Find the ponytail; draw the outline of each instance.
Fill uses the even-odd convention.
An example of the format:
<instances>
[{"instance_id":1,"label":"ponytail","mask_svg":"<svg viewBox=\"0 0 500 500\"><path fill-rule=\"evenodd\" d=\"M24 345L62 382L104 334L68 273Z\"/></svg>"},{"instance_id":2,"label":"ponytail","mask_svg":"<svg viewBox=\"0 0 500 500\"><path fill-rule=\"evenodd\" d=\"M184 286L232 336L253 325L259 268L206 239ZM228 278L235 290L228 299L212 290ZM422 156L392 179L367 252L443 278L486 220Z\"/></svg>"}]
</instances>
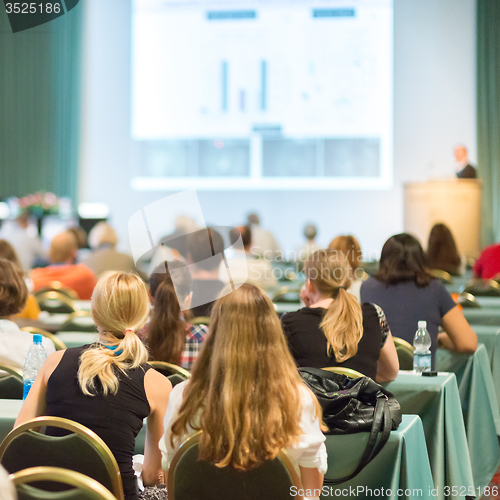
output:
<instances>
[{"instance_id":1,"label":"ponytail","mask_svg":"<svg viewBox=\"0 0 500 500\"><path fill-rule=\"evenodd\" d=\"M351 358L357 353L359 341L361 340L363 333L363 320L361 307L357 299L343 288L339 288L336 299L332 301L320 326L322 328L327 340L327 355L333 354L336 361L340 363Z\"/></svg>"},{"instance_id":2,"label":"ponytail","mask_svg":"<svg viewBox=\"0 0 500 500\"><path fill-rule=\"evenodd\" d=\"M82 392L89 397L97 394L96 377L100 380L103 395L114 394L118 391L119 380L116 374L116 368L124 372L138 367L147 361L148 355L146 348L134 332L141 329L144 325L149 315L149 300L144 282L135 274L119 272L111 272L102 276L95 288L92 296L91 311L94 321L101 329L101 338L104 344L99 344L85 351L80 358L80 366L78 372L78 379Z\"/></svg>"}]
</instances>

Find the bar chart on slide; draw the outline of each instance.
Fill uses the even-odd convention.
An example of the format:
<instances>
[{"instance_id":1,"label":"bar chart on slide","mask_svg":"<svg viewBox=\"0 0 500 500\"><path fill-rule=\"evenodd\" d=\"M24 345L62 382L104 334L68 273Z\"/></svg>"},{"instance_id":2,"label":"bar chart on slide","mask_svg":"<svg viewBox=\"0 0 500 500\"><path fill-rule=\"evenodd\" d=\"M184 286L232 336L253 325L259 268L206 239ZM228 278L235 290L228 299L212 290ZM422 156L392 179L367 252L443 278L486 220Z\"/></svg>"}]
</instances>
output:
<instances>
[{"instance_id":1,"label":"bar chart on slide","mask_svg":"<svg viewBox=\"0 0 500 500\"><path fill-rule=\"evenodd\" d=\"M351 6L337 0L317 2L312 0L250 0L245 2L210 0L133 0L132 82L132 138L141 141L199 141L222 140L227 148L232 140L248 144L249 152L243 171L266 177L266 172L285 172L284 166L265 165L266 159L293 163L294 157L302 157L313 163L304 169L319 175L344 170L336 166L330 168L323 156L335 145L333 158L346 158L346 166L359 162L359 144L366 145L358 173L364 170L375 176L387 175L391 168L392 134L392 0L357 0ZM306 141L324 141L312 151L311 144ZM200 148L193 153L184 153L186 157L199 156ZM194 171L187 164L182 171Z\"/></svg>"}]
</instances>

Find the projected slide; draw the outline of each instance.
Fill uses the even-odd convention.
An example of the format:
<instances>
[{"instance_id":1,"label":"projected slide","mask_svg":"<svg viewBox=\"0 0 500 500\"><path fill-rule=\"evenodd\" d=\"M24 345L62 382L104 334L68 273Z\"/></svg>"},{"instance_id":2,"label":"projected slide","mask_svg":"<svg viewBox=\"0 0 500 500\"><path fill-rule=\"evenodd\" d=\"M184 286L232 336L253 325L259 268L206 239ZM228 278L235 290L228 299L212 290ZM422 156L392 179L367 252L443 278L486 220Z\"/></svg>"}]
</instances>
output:
<instances>
[{"instance_id":1,"label":"projected slide","mask_svg":"<svg viewBox=\"0 0 500 500\"><path fill-rule=\"evenodd\" d=\"M134 186L139 189L162 185L173 187L198 180L201 187L235 187L241 178L249 178L246 187L259 188L303 187L308 189L327 184L331 187L387 187L392 180L392 0L357 0L349 4L331 1L289 0L240 0L211 2L206 0L133 0L132 89L132 137L139 143L141 171L135 173Z\"/></svg>"}]
</instances>

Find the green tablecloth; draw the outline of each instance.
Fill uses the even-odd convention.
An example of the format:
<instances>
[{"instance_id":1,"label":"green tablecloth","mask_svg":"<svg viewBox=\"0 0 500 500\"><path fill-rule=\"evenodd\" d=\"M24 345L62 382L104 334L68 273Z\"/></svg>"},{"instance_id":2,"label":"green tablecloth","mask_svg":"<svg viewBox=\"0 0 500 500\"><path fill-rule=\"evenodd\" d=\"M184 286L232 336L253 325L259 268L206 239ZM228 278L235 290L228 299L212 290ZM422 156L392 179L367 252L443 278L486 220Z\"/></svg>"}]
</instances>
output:
<instances>
[{"instance_id":1,"label":"green tablecloth","mask_svg":"<svg viewBox=\"0 0 500 500\"><path fill-rule=\"evenodd\" d=\"M438 370L454 372L457 380L462 408L472 469L476 488L487 486L500 465L500 449L496 435L500 435L500 414L487 351L484 344L479 344L478 348L473 355L459 354L440 349L436 352L436 366Z\"/></svg>"},{"instance_id":2,"label":"green tablecloth","mask_svg":"<svg viewBox=\"0 0 500 500\"><path fill-rule=\"evenodd\" d=\"M444 500L444 486L454 486L460 489L469 490L474 488L474 480L462 413L461 404L455 374L442 374L435 377L423 377L419 375L401 371L395 381L385 384L386 388L393 393L400 403L404 414L418 414L422 420L434 484L438 491L437 499ZM451 496L450 498L460 498L460 496Z\"/></svg>"},{"instance_id":3,"label":"green tablecloth","mask_svg":"<svg viewBox=\"0 0 500 500\"><path fill-rule=\"evenodd\" d=\"M479 305L484 308L499 308L500 310L500 297L484 297L476 296L476 300Z\"/></svg>"},{"instance_id":4,"label":"green tablecloth","mask_svg":"<svg viewBox=\"0 0 500 500\"><path fill-rule=\"evenodd\" d=\"M484 344L488 354L492 375L498 402L500 408L500 328L496 326L484 325L472 325L475 332L478 337L478 342Z\"/></svg>"},{"instance_id":5,"label":"green tablecloth","mask_svg":"<svg viewBox=\"0 0 500 500\"><path fill-rule=\"evenodd\" d=\"M391 437L378 456L350 481L323 489L322 499L339 498L380 498L407 499L413 498L432 499L436 498L432 493L433 485L431 472L421 420L417 415L403 415L403 420L398 430L391 433ZM342 477L351 472L357 465L367 443L368 433L333 436L327 436L326 444L328 452L328 470L325 477L331 479ZM356 490L354 496L349 488Z\"/></svg>"},{"instance_id":6,"label":"green tablecloth","mask_svg":"<svg viewBox=\"0 0 500 500\"><path fill-rule=\"evenodd\" d=\"M464 308L463 311L464 316L471 325L491 325L500 327L500 308L481 308L477 309L473 308Z\"/></svg>"}]
</instances>

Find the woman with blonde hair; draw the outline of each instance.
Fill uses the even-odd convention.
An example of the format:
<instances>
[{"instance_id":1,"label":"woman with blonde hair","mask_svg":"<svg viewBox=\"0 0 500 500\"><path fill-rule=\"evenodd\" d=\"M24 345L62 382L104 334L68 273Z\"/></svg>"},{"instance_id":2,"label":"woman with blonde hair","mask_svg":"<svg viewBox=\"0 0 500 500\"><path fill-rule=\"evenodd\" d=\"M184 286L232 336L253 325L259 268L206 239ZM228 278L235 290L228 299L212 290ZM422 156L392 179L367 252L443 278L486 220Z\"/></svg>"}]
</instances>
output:
<instances>
[{"instance_id":1,"label":"woman with blonde hair","mask_svg":"<svg viewBox=\"0 0 500 500\"><path fill-rule=\"evenodd\" d=\"M306 282L300 296L306 306L298 311L285 314L282 318L283 329L293 356L298 366L320 368L338 366L354 369L379 382L395 380L399 369L399 365L394 343L382 309L375 304L367 303L360 305L356 298L348 293L352 280L352 270L346 257L335 250L320 250L311 255L305 264Z\"/></svg>"},{"instance_id":2,"label":"woman with blonde hair","mask_svg":"<svg viewBox=\"0 0 500 500\"><path fill-rule=\"evenodd\" d=\"M120 272L110 272L101 277L92 295L91 312L99 333L99 341L91 345L59 351L49 356L39 372L16 421L16 426L36 416L45 415L67 418L83 424L98 434L111 449L119 465L126 500L135 500L149 497L147 489L139 496L136 478L132 466L135 439L143 424L143 419L147 417L147 427L143 473L143 485L152 486L158 482L158 474L161 468L161 455L157 444L163 432L162 424L171 387L170 381L147 365L148 352L135 333L143 327L149 315L149 300L145 285L138 275Z\"/></svg>"},{"instance_id":3,"label":"woman with blonde hair","mask_svg":"<svg viewBox=\"0 0 500 500\"><path fill-rule=\"evenodd\" d=\"M325 438L321 431L321 409L312 393L302 382L289 351L273 306L266 294L254 285L244 284L233 292L218 299L213 306L209 333L202 351L192 371L191 379L173 388L165 418L165 434L160 443L164 470L168 470L173 456L185 438L198 430L203 430L199 447L199 458L213 463L219 467L231 466L241 470L250 470L266 460L273 460L282 448L286 448L300 472L304 489L320 489L327 466Z\"/></svg>"},{"instance_id":4,"label":"woman with blonde hair","mask_svg":"<svg viewBox=\"0 0 500 500\"><path fill-rule=\"evenodd\" d=\"M343 255L348 261L351 267L352 273L351 280L351 284L348 291L357 298L358 302L360 302L360 289L363 282L364 271L361 267L362 255L360 244L356 238L351 235L340 235L331 241L328 248L331 250L335 250Z\"/></svg>"}]
</instances>

